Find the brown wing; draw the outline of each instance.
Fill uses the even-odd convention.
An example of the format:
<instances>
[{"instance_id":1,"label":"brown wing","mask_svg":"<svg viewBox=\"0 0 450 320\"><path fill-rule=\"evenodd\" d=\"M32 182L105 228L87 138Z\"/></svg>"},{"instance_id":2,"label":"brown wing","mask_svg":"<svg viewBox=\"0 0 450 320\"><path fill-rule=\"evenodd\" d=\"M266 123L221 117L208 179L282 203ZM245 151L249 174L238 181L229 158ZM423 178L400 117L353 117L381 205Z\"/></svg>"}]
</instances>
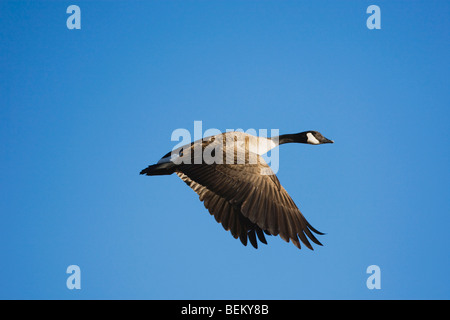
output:
<instances>
[{"instance_id":1,"label":"brown wing","mask_svg":"<svg viewBox=\"0 0 450 320\"><path fill-rule=\"evenodd\" d=\"M301 246L299 239L309 248L313 250L308 238L320 246L321 244L312 233L322 234L311 226L302 214L286 191L280 184L276 176L265 162L262 157L257 156L257 164L252 164L247 161L243 164L181 164L176 166L175 173L197 193L207 209L226 230L230 230L235 238L239 237L242 243L246 246L247 236L256 248L255 232L262 243L266 243L263 232L273 235L278 235L287 242L292 241L300 250Z\"/></svg>"},{"instance_id":2,"label":"brown wing","mask_svg":"<svg viewBox=\"0 0 450 320\"><path fill-rule=\"evenodd\" d=\"M232 205L222 197L211 191L205 187L197 183L181 172L177 172L178 176L199 195L200 200L203 201L205 206L214 217L218 223L221 223L224 229L231 232L234 238L239 238L244 245L247 245L247 240L249 240L253 247L258 248L256 237L257 236L259 240L265 244L267 244L263 231L257 225L253 223L247 218L240 213L240 208Z\"/></svg>"}]
</instances>

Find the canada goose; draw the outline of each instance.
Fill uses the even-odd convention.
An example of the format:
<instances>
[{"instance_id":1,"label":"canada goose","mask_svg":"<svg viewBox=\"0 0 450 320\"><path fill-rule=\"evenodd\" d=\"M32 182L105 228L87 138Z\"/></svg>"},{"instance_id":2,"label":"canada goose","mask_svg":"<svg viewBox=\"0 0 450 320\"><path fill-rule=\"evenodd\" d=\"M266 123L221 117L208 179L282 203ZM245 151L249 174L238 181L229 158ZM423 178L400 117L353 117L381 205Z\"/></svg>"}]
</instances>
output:
<instances>
[{"instance_id":1,"label":"canada goose","mask_svg":"<svg viewBox=\"0 0 450 320\"><path fill-rule=\"evenodd\" d=\"M316 145L335 142L326 138L320 133L316 131L307 131L295 134L286 134L271 138L258 137L241 132L228 132L198 140L170 152L163 156L157 164L149 166L139 173L147 175L169 175L175 172L181 179L199 195L200 200L220 224L236 238L247 246L247 238L254 248L258 247L256 236L262 243L267 244L264 234L271 235L278 235L287 242L292 241L298 249L302 249L299 240L310 249L313 250L308 238L318 245L322 245L311 232L324 235L309 224L287 192L280 184L279 180L261 156L278 145L295 142ZM205 158L207 154L219 161L212 162Z\"/></svg>"}]
</instances>

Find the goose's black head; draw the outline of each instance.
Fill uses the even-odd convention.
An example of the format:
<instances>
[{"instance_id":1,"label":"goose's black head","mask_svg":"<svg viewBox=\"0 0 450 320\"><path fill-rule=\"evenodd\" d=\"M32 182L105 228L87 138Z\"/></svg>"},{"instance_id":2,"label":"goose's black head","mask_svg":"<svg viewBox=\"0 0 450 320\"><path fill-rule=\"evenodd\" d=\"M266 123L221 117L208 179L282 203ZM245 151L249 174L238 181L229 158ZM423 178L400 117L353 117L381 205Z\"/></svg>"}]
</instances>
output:
<instances>
[{"instance_id":1,"label":"goose's black head","mask_svg":"<svg viewBox=\"0 0 450 320\"><path fill-rule=\"evenodd\" d=\"M326 138L319 132L317 131L308 131L303 133L306 135L306 143L315 145L329 143L334 143L334 141Z\"/></svg>"},{"instance_id":2,"label":"goose's black head","mask_svg":"<svg viewBox=\"0 0 450 320\"><path fill-rule=\"evenodd\" d=\"M328 143L334 143L334 141L326 138L319 132L317 131L306 131L301 133L293 134L288 134L279 136L279 144L290 143L296 142L297 143L302 143L316 145Z\"/></svg>"}]
</instances>

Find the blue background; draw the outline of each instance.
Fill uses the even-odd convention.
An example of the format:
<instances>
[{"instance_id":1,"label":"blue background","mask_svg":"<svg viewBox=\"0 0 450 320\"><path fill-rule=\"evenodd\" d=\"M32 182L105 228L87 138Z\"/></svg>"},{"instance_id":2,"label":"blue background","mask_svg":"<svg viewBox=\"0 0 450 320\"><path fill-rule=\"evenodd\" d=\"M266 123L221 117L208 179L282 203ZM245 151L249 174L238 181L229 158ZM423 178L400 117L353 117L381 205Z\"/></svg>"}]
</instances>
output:
<instances>
[{"instance_id":1,"label":"blue background","mask_svg":"<svg viewBox=\"0 0 450 320\"><path fill-rule=\"evenodd\" d=\"M0 299L450 299L449 166L449 1L316 1L74 1L32 1L0 2L0 190ZM177 143L170 140L173 129L184 128L193 132L194 120L202 121L203 129L279 129L282 134L314 129L337 142L333 145L314 146L293 144L280 147L279 179L312 225L327 234L318 238L325 246L301 250L277 237L268 237L269 245L255 249L241 245L212 218L194 193L177 176L145 177L137 173L157 160ZM67 7L73 3L81 7L81 30L66 29ZM368 30L366 7L376 3L381 9L381 30ZM66 268L73 264L81 267L81 290L68 290ZM368 290L366 267L375 264L381 268L381 290Z\"/></svg>"}]
</instances>

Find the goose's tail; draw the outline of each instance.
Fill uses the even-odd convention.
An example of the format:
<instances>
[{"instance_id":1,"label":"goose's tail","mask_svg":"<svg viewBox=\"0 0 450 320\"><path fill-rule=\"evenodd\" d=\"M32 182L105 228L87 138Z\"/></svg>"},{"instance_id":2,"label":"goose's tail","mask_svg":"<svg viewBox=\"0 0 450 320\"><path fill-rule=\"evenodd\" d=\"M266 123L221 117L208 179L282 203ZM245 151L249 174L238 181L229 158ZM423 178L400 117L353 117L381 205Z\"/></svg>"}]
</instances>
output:
<instances>
[{"instance_id":1,"label":"goose's tail","mask_svg":"<svg viewBox=\"0 0 450 320\"><path fill-rule=\"evenodd\" d=\"M174 171L174 164L170 162L166 163L162 163L148 166L148 167L144 169L139 173L142 175L154 176L155 175L171 175Z\"/></svg>"}]
</instances>

